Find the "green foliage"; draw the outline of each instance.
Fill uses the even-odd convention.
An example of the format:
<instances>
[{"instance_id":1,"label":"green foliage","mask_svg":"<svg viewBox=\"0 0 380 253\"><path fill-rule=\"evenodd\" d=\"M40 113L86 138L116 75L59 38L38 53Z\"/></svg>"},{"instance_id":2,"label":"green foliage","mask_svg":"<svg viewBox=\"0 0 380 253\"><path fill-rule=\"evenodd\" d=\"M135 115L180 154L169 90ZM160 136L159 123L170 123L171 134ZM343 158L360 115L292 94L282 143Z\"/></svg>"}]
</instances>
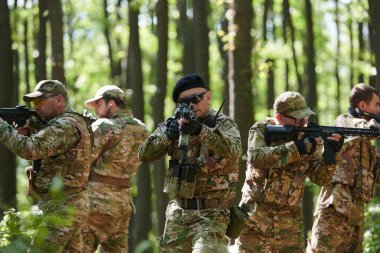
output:
<instances>
[{"instance_id":1,"label":"green foliage","mask_svg":"<svg viewBox=\"0 0 380 253\"><path fill-rule=\"evenodd\" d=\"M380 237L380 202L378 198L375 198L369 205L365 213L365 222L364 245L364 252L368 252L366 253L373 252L380 252L380 243L379 245Z\"/></svg>"}]
</instances>

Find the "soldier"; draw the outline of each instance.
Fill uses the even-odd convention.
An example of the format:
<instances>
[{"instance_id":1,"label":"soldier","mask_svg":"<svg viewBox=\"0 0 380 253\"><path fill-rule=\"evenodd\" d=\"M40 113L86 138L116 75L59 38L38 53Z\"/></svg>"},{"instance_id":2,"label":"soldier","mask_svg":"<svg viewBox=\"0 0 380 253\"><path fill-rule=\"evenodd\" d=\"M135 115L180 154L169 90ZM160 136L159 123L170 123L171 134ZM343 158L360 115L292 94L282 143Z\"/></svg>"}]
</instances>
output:
<instances>
[{"instance_id":1,"label":"soldier","mask_svg":"<svg viewBox=\"0 0 380 253\"><path fill-rule=\"evenodd\" d=\"M88 109L95 109L96 114L101 118L92 123L92 127L94 134L94 148L92 154L93 160L90 175L88 188L90 200L90 215L86 226L83 231L85 246L84 252L95 252L98 246L101 245L103 252L122 253L128 252L128 234L129 220L132 213L131 178L136 172L141 162L137 159L137 151L139 146L148 136L148 132L144 124L137 119L133 118L132 113L126 109L126 100L123 91L118 87L114 85L105 85L97 91L95 97L84 102Z\"/></svg>"},{"instance_id":2,"label":"soldier","mask_svg":"<svg viewBox=\"0 0 380 253\"><path fill-rule=\"evenodd\" d=\"M322 139L318 138L312 139L296 134L267 143L264 130L266 125L285 125L303 127L307 124L308 116L316 114L307 107L305 100L300 93L287 91L279 96L274 103L274 110L275 118L267 118L254 124L249 131L248 148L248 157L245 183L242 190L241 208L248 211L250 215L237 241L239 252L304 252L303 220L300 206L307 176L315 183L323 185L328 183L334 171L334 165L326 165L321 155ZM341 135L334 134L325 141L325 145L330 145L334 151L338 151L341 143Z\"/></svg>"},{"instance_id":3,"label":"soldier","mask_svg":"<svg viewBox=\"0 0 380 253\"><path fill-rule=\"evenodd\" d=\"M161 158L166 154L170 155L169 168L165 180L164 192L168 192L174 195L174 199L169 204L166 211L166 224L161 243L161 252L227 252L227 240L225 236L226 228L229 222L229 208L235 195L235 185L238 179L238 164L241 153L241 145L240 134L236 124L232 119L211 109L210 104L211 95L201 77L192 74L181 78L176 84L172 95L174 103L180 103L181 107L176 112L176 117L170 118L160 124L154 132L140 147L138 155L140 160L144 162L150 162Z\"/></svg>"},{"instance_id":4,"label":"soldier","mask_svg":"<svg viewBox=\"0 0 380 253\"><path fill-rule=\"evenodd\" d=\"M370 138L365 138L355 137L346 139L341 151L341 160L337 163L337 168L329 184L322 188L319 195L315 212L315 219L313 224L311 241L308 246L307 252L362 252L363 231L364 219L364 203L368 203L372 198L376 181L379 181L379 171L376 165L377 162L375 146L371 144ZM368 128L372 126L380 127L379 123L373 118L380 115L380 106L379 93L372 87L362 84L357 84L352 89L350 93L349 100L350 106L348 114L343 114L337 117L335 121L335 126L341 127Z\"/></svg>"},{"instance_id":5,"label":"soldier","mask_svg":"<svg viewBox=\"0 0 380 253\"><path fill-rule=\"evenodd\" d=\"M87 184L90 166L91 139L84 118L67 106L67 94L66 87L57 80L43 80L38 83L34 92L24 95L24 102L32 102L35 110L42 120L47 122L47 126L30 136L21 134L0 118L0 141L10 150L24 159L41 161L34 166L34 180L29 181L39 200L38 206L42 213L42 222L37 228L36 234L32 241L32 247L38 247L44 252L82 252L81 228L88 216L89 206L88 194L85 188ZM62 186L63 196L51 189L58 186ZM25 132L28 126L20 127L20 132ZM58 222L54 217L58 217L65 222Z\"/></svg>"}]
</instances>

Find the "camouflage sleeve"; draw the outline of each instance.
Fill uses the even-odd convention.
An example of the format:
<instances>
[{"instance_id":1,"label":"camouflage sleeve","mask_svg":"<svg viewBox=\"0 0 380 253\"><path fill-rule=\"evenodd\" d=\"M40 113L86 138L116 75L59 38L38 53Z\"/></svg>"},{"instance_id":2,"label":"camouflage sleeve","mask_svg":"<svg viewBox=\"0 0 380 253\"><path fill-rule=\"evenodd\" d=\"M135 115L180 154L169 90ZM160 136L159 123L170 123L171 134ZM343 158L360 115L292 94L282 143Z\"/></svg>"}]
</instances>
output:
<instances>
[{"instance_id":1,"label":"camouflage sleeve","mask_svg":"<svg viewBox=\"0 0 380 253\"><path fill-rule=\"evenodd\" d=\"M97 159L106 145L112 138L114 135L114 133L111 127L112 123L109 119L101 118L92 123L92 128L94 136L94 146L92 150L92 159L93 161Z\"/></svg>"},{"instance_id":2,"label":"camouflage sleeve","mask_svg":"<svg viewBox=\"0 0 380 253\"><path fill-rule=\"evenodd\" d=\"M211 150L225 158L233 160L239 159L242 153L242 149L241 142L240 133L236 124L236 123L229 119L227 119L215 128L210 128L204 125L199 135L202 142Z\"/></svg>"},{"instance_id":3,"label":"camouflage sleeve","mask_svg":"<svg viewBox=\"0 0 380 253\"><path fill-rule=\"evenodd\" d=\"M330 183L330 181L332 178L335 171L335 169L337 165L326 165L322 157L312 157L309 162L309 168L307 174L311 181L316 184L320 186L324 186Z\"/></svg>"},{"instance_id":4,"label":"camouflage sleeve","mask_svg":"<svg viewBox=\"0 0 380 253\"><path fill-rule=\"evenodd\" d=\"M80 133L71 122L62 117L48 123L48 126L31 136L25 136L20 134L9 124L1 120L0 123L0 140L9 150L18 155L23 159L32 160L40 159L45 157L49 157L63 153L73 147L80 139Z\"/></svg>"},{"instance_id":5,"label":"camouflage sleeve","mask_svg":"<svg viewBox=\"0 0 380 253\"><path fill-rule=\"evenodd\" d=\"M258 122L249 130L248 149L247 153L248 155L248 162L253 166L257 168L271 169L272 168L281 168L288 164L295 162L300 160L300 155L296 146L293 141L287 142L286 143L271 147L267 146L264 135L264 128L265 124L262 122Z\"/></svg>"},{"instance_id":6,"label":"camouflage sleeve","mask_svg":"<svg viewBox=\"0 0 380 253\"><path fill-rule=\"evenodd\" d=\"M168 151L168 147L172 144L172 141L168 139L168 138L165 133L165 128L164 130L163 126L159 126L148 138L148 139L143 142L139 148L138 153L138 159L143 162L149 162L157 160L164 156L167 152ZM167 124L163 124L161 125L165 125Z\"/></svg>"}]
</instances>

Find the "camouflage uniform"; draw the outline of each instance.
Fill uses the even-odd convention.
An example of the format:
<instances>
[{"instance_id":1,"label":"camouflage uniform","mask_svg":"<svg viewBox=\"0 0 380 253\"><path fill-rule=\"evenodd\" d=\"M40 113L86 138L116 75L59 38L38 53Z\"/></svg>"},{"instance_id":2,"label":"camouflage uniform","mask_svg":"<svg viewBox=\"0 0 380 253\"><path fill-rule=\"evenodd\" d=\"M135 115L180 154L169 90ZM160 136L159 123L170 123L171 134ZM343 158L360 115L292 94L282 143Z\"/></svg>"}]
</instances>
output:
<instances>
[{"instance_id":1,"label":"camouflage uniform","mask_svg":"<svg viewBox=\"0 0 380 253\"><path fill-rule=\"evenodd\" d=\"M308 252L362 252L363 229L364 219L364 203L368 203L373 195L375 182L379 180L378 171L375 166L377 161L376 154L376 150L369 138L352 137L346 139L341 151L341 158L338 162L336 170L333 177L328 185L322 188L319 195L316 208L311 241L308 246ZM374 120L367 122L365 119L355 118L349 114L339 115L335 122L335 126L342 127L368 128L372 125L379 126Z\"/></svg>"},{"instance_id":2,"label":"camouflage uniform","mask_svg":"<svg viewBox=\"0 0 380 253\"><path fill-rule=\"evenodd\" d=\"M178 148L178 141L171 141L165 134L167 122L162 123L155 131L143 144L139 150L139 160L144 161L153 161L163 157L166 153L171 157L169 169L166 176L164 191L173 193L175 198L169 204L166 211L166 225L161 243L161 252L227 252L227 240L225 236L226 229L229 222L229 209L231 202L235 195L235 185L238 179L238 164L241 153L241 145L240 134L236 124L233 120L223 114L219 114L215 127L207 126L208 119L213 119L217 114L211 109L203 120L203 127L199 135L190 137L187 155L189 164L195 167L195 179L193 184L189 183L184 179L173 178L173 169L181 154Z\"/></svg>"},{"instance_id":3,"label":"camouflage uniform","mask_svg":"<svg viewBox=\"0 0 380 253\"><path fill-rule=\"evenodd\" d=\"M141 162L137 159L137 151L139 146L148 136L148 132L144 124L140 121L134 118L130 112L126 111L118 111L111 119L103 118L99 119L92 124L95 142L93 153L93 157L94 161L91 170L88 189L90 198L91 208L89 218L87 222L88 226L83 233L85 245L85 252L94 252L100 243L104 252L128 252L128 230L129 220L132 213L132 203L130 183L131 178L135 173Z\"/></svg>"},{"instance_id":4,"label":"camouflage uniform","mask_svg":"<svg viewBox=\"0 0 380 253\"><path fill-rule=\"evenodd\" d=\"M290 139L267 144L264 135L264 129L265 125L275 125L276 121L272 118L268 118L257 123L249 130L248 157L245 183L242 190L243 194L241 202L248 206L252 206L255 202L257 205L255 213L249 217L243 230L238 239L239 252L303 252L304 247L303 230L303 220L300 205L304 190L305 184L305 180L307 176L315 183L321 185L328 183L334 170L334 166L326 166L321 158L320 150L322 145L318 143L316 152L311 155L300 155L295 144Z\"/></svg>"},{"instance_id":5,"label":"camouflage uniform","mask_svg":"<svg viewBox=\"0 0 380 253\"><path fill-rule=\"evenodd\" d=\"M90 160L91 142L89 133L84 120L79 114L75 113L71 110L66 110L64 113L50 120L46 127L29 137L17 133L15 129L4 121L0 120L0 141L10 150L24 159L31 160L41 159L41 165L36 175L35 181L33 186L40 199L38 205L43 214L43 220L37 229L37 233L33 240L32 244L37 245L42 248L43 252L81 252L82 245L80 229L88 217L89 205L88 195L85 189L88 179L90 167ZM61 181L63 184L63 192L64 196L50 194L50 188L59 185ZM67 221L62 224L52 220L52 216Z\"/></svg>"}]
</instances>

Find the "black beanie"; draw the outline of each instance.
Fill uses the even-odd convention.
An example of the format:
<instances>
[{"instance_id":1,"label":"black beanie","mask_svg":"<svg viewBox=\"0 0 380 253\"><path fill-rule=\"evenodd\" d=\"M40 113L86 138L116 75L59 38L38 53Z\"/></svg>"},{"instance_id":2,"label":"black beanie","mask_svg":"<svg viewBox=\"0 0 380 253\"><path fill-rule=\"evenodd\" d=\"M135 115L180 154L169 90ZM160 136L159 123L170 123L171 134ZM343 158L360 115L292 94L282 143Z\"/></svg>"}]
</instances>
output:
<instances>
[{"instance_id":1,"label":"black beanie","mask_svg":"<svg viewBox=\"0 0 380 253\"><path fill-rule=\"evenodd\" d=\"M204 88L207 90L208 90L202 78L199 76L195 74L190 74L183 77L179 80L177 82L173 90L172 97L174 102L177 103L178 103L179 94L184 91L194 88Z\"/></svg>"}]
</instances>

